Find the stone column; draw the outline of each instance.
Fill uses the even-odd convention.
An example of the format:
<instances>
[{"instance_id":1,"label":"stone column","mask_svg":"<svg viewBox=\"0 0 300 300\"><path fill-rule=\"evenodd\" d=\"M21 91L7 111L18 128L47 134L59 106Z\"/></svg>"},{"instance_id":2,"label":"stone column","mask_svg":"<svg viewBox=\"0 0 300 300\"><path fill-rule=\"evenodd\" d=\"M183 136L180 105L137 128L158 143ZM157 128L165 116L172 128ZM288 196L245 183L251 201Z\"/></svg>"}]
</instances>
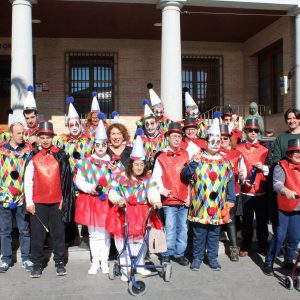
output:
<instances>
[{"instance_id":1,"label":"stone column","mask_svg":"<svg viewBox=\"0 0 300 300\"><path fill-rule=\"evenodd\" d=\"M26 0L12 0L12 17L11 60L11 107L14 111L14 115L19 118L20 121L23 120L23 105L27 92L27 85L33 85L33 60L32 37L32 1Z\"/></svg>"},{"instance_id":2,"label":"stone column","mask_svg":"<svg viewBox=\"0 0 300 300\"><path fill-rule=\"evenodd\" d=\"M299 8L295 10L295 106L299 111L300 109L300 8Z\"/></svg>"},{"instance_id":3,"label":"stone column","mask_svg":"<svg viewBox=\"0 0 300 300\"><path fill-rule=\"evenodd\" d=\"M185 0L170 1L164 0L160 0L160 6L162 10L162 29L161 52L161 99L164 103L166 115L174 121L182 120L182 85L181 62L181 41L180 18L180 10Z\"/></svg>"}]
</instances>

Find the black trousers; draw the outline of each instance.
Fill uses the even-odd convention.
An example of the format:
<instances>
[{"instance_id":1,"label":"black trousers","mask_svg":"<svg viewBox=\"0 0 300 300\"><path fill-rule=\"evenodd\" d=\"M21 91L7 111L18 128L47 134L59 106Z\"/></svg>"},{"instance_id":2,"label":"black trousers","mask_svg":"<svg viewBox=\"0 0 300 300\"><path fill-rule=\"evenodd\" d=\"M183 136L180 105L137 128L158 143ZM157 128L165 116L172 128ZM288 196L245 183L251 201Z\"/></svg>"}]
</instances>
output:
<instances>
[{"instance_id":1,"label":"black trousers","mask_svg":"<svg viewBox=\"0 0 300 300\"><path fill-rule=\"evenodd\" d=\"M251 248L253 234L253 230L254 212L256 217L256 233L259 245L259 247L264 248L268 248L268 241L267 243L268 235L268 228L267 223L268 225L267 208L267 200L266 195L260 196L254 196L242 195L243 203L243 208L242 231L242 237L243 235L242 248L245 250Z\"/></svg>"},{"instance_id":2,"label":"black trousers","mask_svg":"<svg viewBox=\"0 0 300 300\"><path fill-rule=\"evenodd\" d=\"M65 226L62 220L62 212L58 208L60 203L50 204L42 204L36 203L35 205L36 213L43 223L49 230L53 245L53 253L54 255L53 260L56 262L64 262L65 244ZM38 219L35 215L31 215L31 255L31 259L34 264L38 264L42 265L45 257L44 254L44 244L46 233L45 229L41 224Z\"/></svg>"},{"instance_id":3,"label":"black trousers","mask_svg":"<svg viewBox=\"0 0 300 300\"><path fill-rule=\"evenodd\" d=\"M230 211L230 217L232 221L231 222L226 224L222 226L225 230L227 232L230 244L230 246L235 247L237 247L237 239L236 226L235 222L237 206L235 205Z\"/></svg>"}]
</instances>

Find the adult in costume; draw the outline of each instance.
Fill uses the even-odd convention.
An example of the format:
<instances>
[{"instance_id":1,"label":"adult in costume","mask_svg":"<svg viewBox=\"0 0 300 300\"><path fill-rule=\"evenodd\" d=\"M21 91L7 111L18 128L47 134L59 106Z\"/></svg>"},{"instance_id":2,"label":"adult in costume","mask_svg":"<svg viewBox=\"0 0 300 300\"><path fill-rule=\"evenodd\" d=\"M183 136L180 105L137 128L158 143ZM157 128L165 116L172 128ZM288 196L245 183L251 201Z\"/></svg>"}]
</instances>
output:
<instances>
[{"instance_id":1,"label":"adult in costume","mask_svg":"<svg viewBox=\"0 0 300 300\"><path fill-rule=\"evenodd\" d=\"M207 146L204 152L196 155L189 164L185 166L182 172L183 179L188 180L193 179L191 197L191 203L188 216L188 220L192 223L193 233L193 260L190 268L194 271L198 271L204 258L205 251L207 251L208 264L213 270L218 271L222 269L217 259L218 255L219 239L221 225L230 222L229 209L233 207L235 202L235 193L233 167L231 162L223 157L218 153L220 146L220 138L219 119L214 119L212 124L208 131Z\"/></svg>"},{"instance_id":2,"label":"adult in costume","mask_svg":"<svg viewBox=\"0 0 300 300\"><path fill-rule=\"evenodd\" d=\"M124 211L121 207L126 204L127 221L130 247L133 255L137 255L141 247L146 228L146 219L150 206L157 208L161 207L160 195L155 183L147 174L145 162L145 155L140 134L135 141L125 173L118 175L112 183L112 188L109 193L109 199L115 206L110 209L107 219L107 223L106 227L109 232L114 235L116 247L119 252L123 251L124 243ZM162 224L154 211L150 217L153 228L162 229ZM121 281L128 281L130 272L130 268L122 267L121 272ZM128 249L121 254L120 261L121 264L130 264L130 258L128 253ZM145 265L146 246L137 264ZM143 275L148 275L152 272L141 267L136 271Z\"/></svg>"},{"instance_id":3,"label":"adult in costume","mask_svg":"<svg viewBox=\"0 0 300 300\"><path fill-rule=\"evenodd\" d=\"M273 184L274 190L277 194L279 221L278 225L274 227L274 235L270 243L267 255L265 261L264 270L265 274L270 275L273 273L273 265L278 255L284 241L287 239L287 244L285 256L285 260L292 265L300 240L300 230L299 226L300 222L300 139L290 139L288 143L286 158L282 159L275 167L273 175Z\"/></svg>"},{"instance_id":4,"label":"adult in costume","mask_svg":"<svg viewBox=\"0 0 300 300\"><path fill-rule=\"evenodd\" d=\"M164 207L165 227L167 239L167 252L164 259L166 261L170 261L170 257L180 264L185 266L189 264L188 260L184 255L187 245L187 214L190 201L188 182L183 181L181 178L180 173L186 163L188 162L189 158L188 152L180 147L183 134L180 123L171 123L168 131L166 135L168 142L168 146L159 153L156 159L152 176L153 180L157 183Z\"/></svg>"},{"instance_id":5,"label":"adult in costume","mask_svg":"<svg viewBox=\"0 0 300 300\"><path fill-rule=\"evenodd\" d=\"M245 164L241 153L233 147L232 148L231 143L236 144L232 140L233 136L229 131L228 125L222 124L220 126L221 142L221 146L219 152L221 156L228 160L233 164L234 170L234 177L235 187L236 199L239 199L240 191L239 177L241 178L245 178L247 172ZM232 261L239 261L239 248L237 244L237 239L236 226L235 222L236 216L237 204L230 209L230 217L232 221L225 225L225 229L227 232L230 244L230 251L229 256Z\"/></svg>"},{"instance_id":6,"label":"adult in costume","mask_svg":"<svg viewBox=\"0 0 300 300\"><path fill-rule=\"evenodd\" d=\"M32 157L26 168L24 180L26 203L26 210L30 213L31 231L31 258L34 265L31 274L31 278L40 278L42 271L42 266L44 259L44 243L46 231L44 226L48 227L53 243L53 249L56 272L57 276L62 276L66 275L66 270L64 265L65 241L65 229L64 222L69 222L71 219L71 214L74 209L74 193L69 161L68 157L63 150L53 145L52 143L54 135L53 126L51 122L43 122L39 124L39 138L41 146L33 152Z\"/></svg>"},{"instance_id":7,"label":"adult in costume","mask_svg":"<svg viewBox=\"0 0 300 300\"><path fill-rule=\"evenodd\" d=\"M232 143L236 145L242 141L242 131L239 130L237 126L238 126L238 115L237 117L234 111L230 105L228 105L225 109L224 114L223 112L222 118L223 124L228 126L229 132L231 133L231 137ZM233 117L236 116L235 118Z\"/></svg>"},{"instance_id":8,"label":"adult in costume","mask_svg":"<svg viewBox=\"0 0 300 300\"><path fill-rule=\"evenodd\" d=\"M21 249L21 255L23 266L27 271L31 271L32 265L30 258L30 247L29 220L28 216L25 215L24 194L24 185L23 178L25 167L30 155L32 149L30 145L26 145L24 141L24 128L22 124L17 122L11 123L12 119L10 118L9 128L10 136L11 136L9 141L0 147L0 225L1 247L1 258L2 262L0 266L0 273L5 273L12 264L12 241L13 217L17 218L16 219L19 232L19 238Z\"/></svg>"},{"instance_id":9,"label":"adult in costume","mask_svg":"<svg viewBox=\"0 0 300 300\"><path fill-rule=\"evenodd\" d=\"M109 207L108 194L112 179L112 172L117 166L112 163L109 155L107 154L108 140L103 122L100 119L95 135L95 151L92 156L81 160L77 164L77 168L76 185L80 192L76 202L75 222L88 226L89 236L89 243L92 259L92 263L90 268L87 273L91 275L97 274L101 264L101 269L103 274L109 273L108 260L110 248L110 235L105 228L106 220Z\"/></svg>"},{"instance_id":10,"label":"adult in costume","mask_svg":"<svg viewBox=\"0 0 300 300\"><path fill-rule=\"evenodd\" d=\"M248 119L244 127L246 139L245 143L237 145L237 150L241 151L247 170L247 176L242 183L242 216L243 214L242 223L242 234L243 238L241 247L240 256L247 256L252 244L254 212L256 217L256 232L260 250L264 253L267 249L267 240L268 236L267 217L266 179L269 173L269 168L266 162L269 151L256 140L259 132L259 125L257 119Z\"/></svg>"}]
</instances>

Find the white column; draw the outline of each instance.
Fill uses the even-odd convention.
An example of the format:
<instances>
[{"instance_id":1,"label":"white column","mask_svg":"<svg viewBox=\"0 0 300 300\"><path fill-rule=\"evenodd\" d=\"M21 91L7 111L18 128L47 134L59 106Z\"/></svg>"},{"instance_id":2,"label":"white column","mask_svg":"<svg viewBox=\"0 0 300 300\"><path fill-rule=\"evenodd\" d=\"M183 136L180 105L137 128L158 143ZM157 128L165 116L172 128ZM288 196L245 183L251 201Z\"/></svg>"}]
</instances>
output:
<instances>
[{"instance_id":1,"label":"white column","mask_svg":"<svg viewBox=\"0 0 300 300\"><path fill-rule=\"evenodd\" d=\"M13 0L12 5L12 18L11 61L11 106L16 116L23 120L23 105L27 92L27 85L33 85L33 60L32 37L32 8L31 1L27 0Z\"/></svg>"},{"instance_id":2,"label":"white column","mask_svg":"<svg viewBox=\"0 0 300 300\"><path fill-rule=\"evenodd\" d=\"M300 109L300 8L298 8L295 12L295 109L296 107L299 111Z\"/></svg>"},{"instance_id":3,"label":"white column","mask_svg":"<svg viewBox=\"0 0 300 300\"><path fill-rule=\"evenodd\" d=\"M174 121L182 120L182 91L181 58L181 42L180 19L180 9L185 1L185 0L170 1L160 0L160 6L162 9L162 19L161 64L161 98L164 104L166 115Z\"/></svg>"}]
</instances>

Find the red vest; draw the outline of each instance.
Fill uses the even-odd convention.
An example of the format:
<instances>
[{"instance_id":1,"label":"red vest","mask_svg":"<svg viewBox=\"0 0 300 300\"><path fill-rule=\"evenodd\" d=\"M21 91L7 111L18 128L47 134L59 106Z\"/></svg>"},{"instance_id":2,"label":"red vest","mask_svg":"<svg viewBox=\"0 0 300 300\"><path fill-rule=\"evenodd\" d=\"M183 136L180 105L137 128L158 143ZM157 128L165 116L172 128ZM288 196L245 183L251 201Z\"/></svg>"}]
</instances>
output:
<instances>
[{"instance_id":1,"label":"red vest","mask_svg":"<svg viewBox=\"0 0 300 300\"><path fill-rule=\"evenodd\" d=\"M162 152L157 159L158 160L162 170L162 180L163 184L166 189L171 190L172 196L176 197L177 199L170 197L163 199L163 205L180 205L187 199L188 195L188 183L182 181L180 175L183 168L185 164L189 159L188 153L183 149L179 150L180 155L169 156L166 152Z\"/></svg>"},{"instance_id":2,"label":"red vest","mask_svg":"<svg viewBox=\"0 0 300 300\"><path fill-rule=\"evenodd\" d=\"M231 150L221 148L219 152L223 156L233 164L234 168L234 174L235 188L236 194L237 196L240 192L240 186L238 182L238 174L239 164L241 157L241 152L233 148L229 149Z\"/></svg>"},{"instance_id":3,"label":"red vest","mask_svg":"<svg viewBox=\"0 0 300 300\"><path fill-rule=\"evenodd\" d=\"M189 142L191 141L199 147L199 148L204 149L206 148L206 141L204 139L196 138L191 139L187 137L184 137L181 144L181 148L185 150L187 149L188 145Z\"/></svg>"},{"instance_id":4,"label":"red vest","mask_svg":"<svg viewBox=\"0 0 300 300\"><path fill-rule=\"evenodd\" d=\"M300 165L297 165L293 164L286 160L281 160L279 163L285 173L285 181L284 186L289 189L293 191L297 192L297 195L300 195ZM288 199L284 196L279 193L278 193L277 197L279 210L281 210L289 212L293 211L298 205L300 203L300 199L290 200ZM295 167L299 167L295 169L292 168Z\"/></svg>"},{"instance_id":5,"label":"red vest","mask_svg":"<svg viewBox=\"0 0 300 300\"><path fill-rule=\"evenodd\" d=\"M44 155L42 151L41 151L32 158L34 167L33 190L33 199L34 203L38 203L49 204L58 203L62 201L62 188L60 176L60 169L59 164L52 154L48 154Z\"/></svg>"},{"instance_id":6,"label":"red vest","mask_svg":"<svg viewBox=\"0 0 300 300\"><path fill-rule=\"evenodd\" d=\"M268 149L257 142L258 148L252 147L249 149L246 148L246 143L240 144L237 145L237 150L239 150L242 154L247 170L247 178L245 179L249 180L249 178L250 172L254 164L261 161L264 165L269 151ZM252 187L248 187L245 185L242 186L242 191L243 193L252 194L254 195L260 193L266 193L266 177L264 176L262 171L259 171L256 175L256 177L254 183Z\"/></svg>"}]
</instances>

